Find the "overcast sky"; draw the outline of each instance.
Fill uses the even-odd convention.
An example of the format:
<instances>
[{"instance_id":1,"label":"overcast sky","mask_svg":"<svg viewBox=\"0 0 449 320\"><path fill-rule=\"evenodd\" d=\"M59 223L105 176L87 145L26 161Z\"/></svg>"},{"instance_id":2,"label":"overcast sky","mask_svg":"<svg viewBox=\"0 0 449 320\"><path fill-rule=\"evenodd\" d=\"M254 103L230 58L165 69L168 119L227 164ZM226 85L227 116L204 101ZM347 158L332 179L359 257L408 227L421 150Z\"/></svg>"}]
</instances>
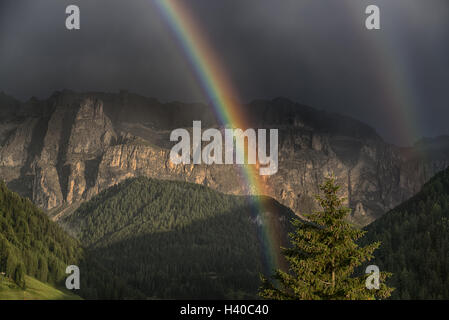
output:
<instances>
[{"instance_id":1,"label":"overcast sky","mask_svg":"<svg viewBox=\"0 0 449 320\"><path fill-rule=\"evenodd\" d=\"M445 0L236 0L184 0L226 69L243 102L258 98L273 98L281 96L318 108L346 114L370 124L388 141L404 145L421 136L432 136L449 133L449 1ZM0 90L24 100L34 96L46 98L54 91L65 88L81 91L116 91L124 89L163 100L206 101L197 82L191 67L152 0L70 0L0 0ZM70 4L78 4L81 10L81 31L69 31L65 29L65 7ZM365 7L370 4L377 4L381 9L381 30L369 31L365 29Z\"/></svg>"}]
</instances>

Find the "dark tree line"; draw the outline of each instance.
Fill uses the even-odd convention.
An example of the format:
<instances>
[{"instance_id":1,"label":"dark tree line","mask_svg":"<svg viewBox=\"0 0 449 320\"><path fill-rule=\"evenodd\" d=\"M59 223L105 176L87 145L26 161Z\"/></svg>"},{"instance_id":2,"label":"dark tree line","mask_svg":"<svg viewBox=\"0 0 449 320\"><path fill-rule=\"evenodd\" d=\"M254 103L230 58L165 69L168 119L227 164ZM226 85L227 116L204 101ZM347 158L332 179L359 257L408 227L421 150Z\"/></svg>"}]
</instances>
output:
<instances>
[{"instance_id":1,"label":"dark tree line","mask_svg":"<svg viewBox=\"0 0 449 320\"><path fill-rule=\"evenodd\" d=\"M51 222L45 214L34 206L30 200L22 198L18 195L8 190L4 183L0 181L0 271L5 272L7 276L12 278L19 286L24 287L24 274L27 274L41 281L56 284L60 282L65 276L65 267L69 264L75 264L80 258L82 251L77 241L69 236L59 227L55 223Z\"/></svg>"},{"instance_id":2,"label":"dark tree line","mask_svg":"<svg viewBox=\"0 0 449 320\"><path fill-rule=\"evenodd\" d=\"M260 228L251 205L252 198L225 195L205 187L189 183L153 180L144 177L130 180L109 189L84 204L73 214L64 221L66 226L76 231L81 242L105 265L116 275L151 298L256 298L259 284L259 273L264 271L262 246L259 238ZM278 214L284 217L287 225L293 214L284 207Z\"/></svg>"},{"instance_id":3,"label":"dark tree line","mask_svg":"<svg viewBox=\"0 0 449 320\"><path fill-rule=\"evenodd\" d=\"M139 297L143 296L137 290L131 289L109 271L98 263L94 257L82 247L78 241L70 236L58 225L49 219L46 214L39 209L28 199L23 198L8 189L4 183L0 181L0 271L22 288L26 288L25 274L59 288L64 288L66 276L65 271L67 266L72 264L80 266L81 272L81 290L75 292L85 298L102 298Z\"/></svg>"},{"instance_id":4,"label":"dark tree line","mask_svg":"<svg viewBox=\"0 0 449 320\"><path fill-rule=\"evenodd\" d=\"M392 299L449 299L449 168L431 179L416 196L405 202L365 228L368 232L366 241L381 241L382 245L376 254L375 263L383 270L390 270L393 274L390 284L397 289L392 294Z\"/></svg>"}]
</instances>

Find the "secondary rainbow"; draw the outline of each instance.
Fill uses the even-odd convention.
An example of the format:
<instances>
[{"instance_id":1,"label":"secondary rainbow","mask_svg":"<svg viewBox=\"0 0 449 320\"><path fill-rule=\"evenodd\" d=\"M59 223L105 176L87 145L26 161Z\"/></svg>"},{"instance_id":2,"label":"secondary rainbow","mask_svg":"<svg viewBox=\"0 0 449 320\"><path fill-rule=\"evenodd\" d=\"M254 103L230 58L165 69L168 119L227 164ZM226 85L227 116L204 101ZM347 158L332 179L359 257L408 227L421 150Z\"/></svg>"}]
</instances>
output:
<instances>
[{"instance_id":1,"label":"secondary rainbow","mask_svg":"<svg viewBox=\"0 0 449 320\"><path fill-rule=\"evenodd\" d=\"M376 67L376 71L373 75L373 81L377 82L381 90L381 94L386 103L387 108L380 106L388 117L390 118L391 124L395 129L397 135L403 143L408 144L413 143L422 136L422 130L418 123L417 112L420 108L416 94L419 90L413 80L417 77L412 74L413 68L407 64L407 59L410 54L401 45L401 35L397 33L395 29L391 30L387 28L374 31L367 31L363 25L363 19L359 18L364 11L364 5L356 2L349 1L341 1L348 12L348 16L353 18L354 30L359 30L359 38L363 43L364 50ZM415 17L421 13L417 12L412 13L416 8L404 5L401 9L403 13L403 19L406 19L408 14Z\"/></svg>"},{"instance_id":2,"label":"secondary rainbow","mask_svg":"<svg viewBox=\"0 0 449 320\"><path fill-rule=\"evenodd\" d=\"M179 0L155 0L156 5L175 36L193 69L200 84L221 123L227 127L244 129L248 127L243 109L237 101L238 95L232 86L217 57L186 7ZM266 269L270 271L280 266L281 260L279 253L279 236L273 223L265 218L260 236L261 243L264 247ZM252 165L242 166L242 171L247 187L251 194L258 195L266 194L267 187L258 173L258 166ZM253 207L256 214L263 219L265 209L261 200L254 200ZM237 150L237 152L244 152L244 150Z\"/></svg>"}]
</instances>

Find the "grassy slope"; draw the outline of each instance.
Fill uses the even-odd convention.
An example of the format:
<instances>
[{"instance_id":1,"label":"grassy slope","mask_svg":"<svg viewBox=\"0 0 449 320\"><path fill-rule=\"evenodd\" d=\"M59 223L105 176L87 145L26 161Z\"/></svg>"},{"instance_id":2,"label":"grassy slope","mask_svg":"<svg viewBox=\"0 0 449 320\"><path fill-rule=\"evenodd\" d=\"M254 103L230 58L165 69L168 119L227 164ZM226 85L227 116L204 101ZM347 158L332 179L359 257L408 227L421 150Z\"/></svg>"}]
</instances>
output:
<instances>
[{"instance_id":1,"label":"grassy slope","mask_svg":"<svg viewBox=\"0 0 449 320\"><path fill-rule=\"evenodd\" d=\"M26 276L26 290L21 289L13 282L10 279L3 277L0 278L0 300L80 300L80 297L70 292L63 290L59 290L47 284L41 282L31 277Z\"/></svg>"}]
</instances>

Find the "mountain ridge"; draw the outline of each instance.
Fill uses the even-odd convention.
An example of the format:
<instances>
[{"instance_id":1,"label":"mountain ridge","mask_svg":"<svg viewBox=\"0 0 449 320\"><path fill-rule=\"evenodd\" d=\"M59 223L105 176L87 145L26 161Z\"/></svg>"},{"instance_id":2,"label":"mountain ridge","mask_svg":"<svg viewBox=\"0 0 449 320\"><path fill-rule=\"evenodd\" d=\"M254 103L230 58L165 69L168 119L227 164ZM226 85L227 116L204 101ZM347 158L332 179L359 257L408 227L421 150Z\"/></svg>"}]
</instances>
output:
<instances>
[{"instance_id":1,"label":"mountain ridge","mask_svg":"<svg viewBox=\"0 0 449 320\"><path fill-rule=\"evenodd\" d=\"M78 93L66 90L54 93L48 100L32 99L22 104L18 113L0 121L0 177L5 180L10 188L31 199L40 207L56 214L64 208L87 200L102 191L130 177L145 176L159 179L187 181L205 185L224 193L245 195L252 193L242 183L241 169L237 166L173 165L169 160L170 130L179 127L190 127L193 120L201 120L204 126L220 127L210 107L202 104L162 103L153 98L148 98L123 91L119 93ZM403 149L384 142L373 128L349 117L337 115L298 104L284 98L278 98L271 100L256 100L244 107L250 124L257 128L279 128L279 172L264 181L269 187L267 194L293 210L299 215L316 209L314 197L323 178L333 172L342 188L342 195L348 198L348 205L354 210L350 218L358 224L365 225L416 193L431 176L449 165L449 154L438 149L429 151L433 156L423 156L415 148Z\"/></svg>"}]
</instances>

